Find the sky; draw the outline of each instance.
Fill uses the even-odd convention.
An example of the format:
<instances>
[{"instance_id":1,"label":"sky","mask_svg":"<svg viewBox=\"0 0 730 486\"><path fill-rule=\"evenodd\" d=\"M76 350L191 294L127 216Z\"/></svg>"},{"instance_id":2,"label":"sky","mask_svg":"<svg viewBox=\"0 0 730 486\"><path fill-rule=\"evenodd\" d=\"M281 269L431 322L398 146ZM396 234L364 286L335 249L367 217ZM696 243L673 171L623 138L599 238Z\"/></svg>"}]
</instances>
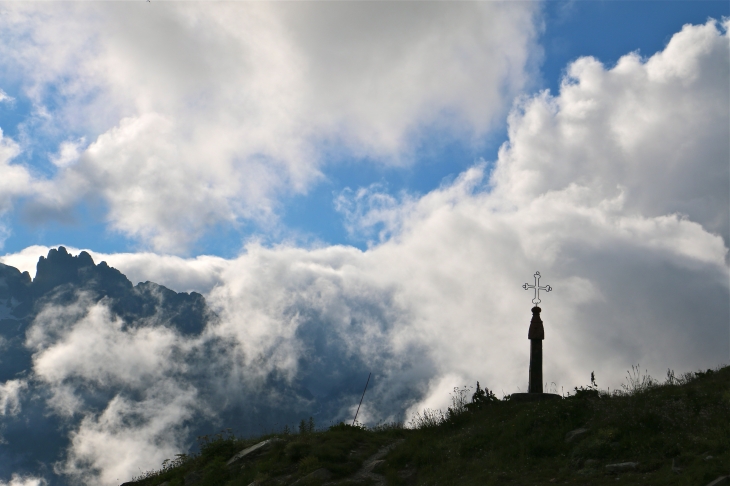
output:
<instances>
[{"instance_id":1,"label":"sky","mask_svg":"<svg viewBox=\"0 0 730 486\"><path fill-rule=\"evenodd\" d=\"M538 269L554 290L543 297L545 380L556 392L587 384L593 370L601 387L619 388L629 367L638 364L654 376L713 367L730 362L730 156L728 2L669 1L176 3L154 2L0 3L0 261L33 273L38 257L59 244L115 266L135 283L150 280L178 291L201 291L221 319L208 333L231 340L241 353L241 377L275 372L319 395L338 394L313 378L314 370L345 366L345 376L374 373L372 399L361 411L366 422L403 418L426 407L445 407L453 387L479 382L501 394L525 390L529 347L526 339L532 296L521 288ZM157 466L162 458L145 452L116 465L91 445L123 434L121 397L99 413L70 400L76 418L63 472L89 484L111 484L119 475ZM43 335L57 313L50 309L34 323L26 345L36 350L33 374L41 382L72 397L67 376L98 383L90 364L52 357L85 353L72 331L39 345L32 336ZM114 319L91 304L75 312L70 329L84 329L117 359L141 337L110 333ZM154 424L172 423L193 405L180 403L170 417L149 416L149 427L134 431L138 441L156 443ZM23 384L13 381L0 388L4 414L19 414ZM145 338L153 354L188 341L161 331ZM170 437L168 453L190 440L181 428ZM127 374L113 378L131 386L137 378ZM147 410L167 411L150 396ZM316 366L305 359L316 349Z\"/></svg>"}]
</instances>

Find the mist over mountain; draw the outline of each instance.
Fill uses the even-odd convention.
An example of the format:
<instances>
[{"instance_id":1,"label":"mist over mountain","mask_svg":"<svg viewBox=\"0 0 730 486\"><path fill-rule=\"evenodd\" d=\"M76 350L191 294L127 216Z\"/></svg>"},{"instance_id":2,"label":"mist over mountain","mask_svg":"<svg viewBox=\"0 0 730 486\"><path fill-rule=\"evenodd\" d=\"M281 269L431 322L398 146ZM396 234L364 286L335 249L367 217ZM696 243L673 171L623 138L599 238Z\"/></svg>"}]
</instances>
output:
<instances>
[{"instance_id":1,"label":"mist over mountain","mask_svg":"<svg viewBox=\"0 0 730 486\"><path fill-rule=\"evenodd\" d=\"M127 480L126 470L144 454L169 456L188 449L196 435L215 431L222 424L235 427L238 434L250 434L283 427L287 418L292 425L302 417L323 412L305 387L294 384L272 371L253 380L276 392L259 395L252 380L241 380L237 389L231 388L232 343L205 331L218 318L198 292L178 293L149 281L133 285L123 274L103 261L97 265L86 251L73 256L62 246L39 259L35 279L11 266L0 264L0 437L0 478L16 473L44 477L51 484L76 484L80 481L91 482L100 470L109 471L109 461L119 461L119 481ZM161 451L146 451L144 444L159 446ZM116 481L107 472L104 483Z\"/></svg>"},{"instance_id":2,"label":"mist over mountain","mask_svg":"<svg viewBox=\"0 0 730 486\"><path fill-rule=\"evenodd\" d=\"M111 314L118 318L124 333L132 329L163 325L179 335L199 335L211 315L201 294L193 293L177 293L151 282L140 283L135 286L120 272L103 262L97 265L86 251L72 257L64 247L50 250L46 258L40 258L35 279L11 266L0 264L0 342L3 346L0 361L0 379L4 383L0 392L0 417L2 421L0 452L0 474L7 476L12 472L51 472L55 462L62 459L64 449L69 443L68 431L73 429L75 414L66 415L55 413L49 402L53 400L53 391L43 379L33 373L33 359L45 345L30 346L27 337L33 333L32 326L35 319L52 309L77 307L82 303L86 306L106 306ZM98 386L85 389L79 396L92 409L102 407L112 393ZM62 329L55 329L55 335L59 339L63 334Z\"/></svg>"}]
</instances>

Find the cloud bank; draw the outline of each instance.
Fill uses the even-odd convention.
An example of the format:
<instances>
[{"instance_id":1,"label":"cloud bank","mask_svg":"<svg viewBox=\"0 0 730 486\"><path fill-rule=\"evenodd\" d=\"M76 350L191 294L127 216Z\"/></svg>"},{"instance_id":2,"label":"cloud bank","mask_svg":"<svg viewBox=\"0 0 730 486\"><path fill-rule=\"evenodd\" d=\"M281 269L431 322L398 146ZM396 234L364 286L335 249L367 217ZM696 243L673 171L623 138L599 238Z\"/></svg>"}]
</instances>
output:
<instances>
[{"instance_id":1,"label":"cloud bank","mask_svg":"<svg viewBox=\"0 0 730 486\"><path fill-rule=\"evenodd\" d=\"M23 129L53 140L61 128L73 138L58 141L58 149L50 157L49 176L33 178L24 217L34 222L72 218L73 208L83 200L102 207L109 227L157 251L185 253L190 244L217 225L239 225L252 221L265 227L275 225L279 197L305 193L323 177L322 166L338 154L390 164L408 164L424 136L436 131L446 140L476 141L502 120L508 101L524 87L534 47L536 6L528 3L291 3L231 3L210 8L206 3L157 3L152 5L135 3L58 5L6 4L0 7L0 71L17 82L33 104L33 113ZM13 154L0 155L0 174L29 178L19 165L6 162L20 147L15 145ZM25 195L2 191L10 198Z\"/></svg>"},{"instance_id":2,"label":"cloud bank","mask_svg":"<svg viewBox=\"0 0 730 486\"><path fill-rule=\"evenodd\" d=\"M526 389L529 350L527 336L532 295L519 288L538 269L554 290L543 299L545 380L567 390L587 383L593 370L600 385L617 388L627 367L638 362L657 378L668 368L682 371L727 364L730 347L730 297L728 259L728 211L730 194L728 141L728 26L711 22L682 28L662 51L645 60L630 53L611 68L585 57L571 64L558 94L541 93L519 100L509 116L509 137L493 167L481 162L427 196L389 199L372 186L341 195L352 230L376 236L368 251L338 245L313 249L249 244L237 259L187 259L147 253L103 257L139 281L165 274L172 289L200 285L217 316L199 336L182 336L160 323L126 330L102 304L51 305L39 315L25 341L34 351L33 374L50 392L47 404L73 424L61 471L89 484L112 484L118 476L158 466L161 459L190 443L189 426L194 419L249 415L275 423L261 408L286 408L290 416L317 414L318 422L349 418L368 370L375 374L364 407L365 421L402 419L419 408L445 406L450 388L480 381L499 395ZM3 257L4 262L23 261L35 250ZM80 391L84 388L99 391L94 407Z\"/></svg>"}]
</instances>

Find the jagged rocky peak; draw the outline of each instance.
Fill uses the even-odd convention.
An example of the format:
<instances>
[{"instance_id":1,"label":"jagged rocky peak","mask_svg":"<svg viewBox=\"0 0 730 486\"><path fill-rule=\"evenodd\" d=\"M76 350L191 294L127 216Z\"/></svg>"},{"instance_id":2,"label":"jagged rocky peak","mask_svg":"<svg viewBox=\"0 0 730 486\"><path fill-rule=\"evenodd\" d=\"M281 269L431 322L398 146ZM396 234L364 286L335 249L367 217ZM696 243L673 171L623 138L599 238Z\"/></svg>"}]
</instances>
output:
<instances>
[{"instance_id":1,"label":"jagged rocky peak","mask_svg":"<svg viewBox=\"0 0 730 486\"><path fill-rule=\"evenodd\" d=\"M0 303L5 302L11 302L15 300L21 301L26 300L30 291L31 279L29 272L20 272L17 268L0 263Z\"/></svg>"},{"instance_id":2,"label":"jagged rocky peak","mask_svg":"<svg viewBox=\"0 0 730 486\"><path fill-rule=\"evenodd\" d=\"M70 284L86 287L95 287L107 293L115 293L121 290L127 290L132 288L131 282L120 272L103 261L99 265L95 264L91 256L84 250L76 256L69 254L65 247L59 245L58 249L51 249L46 257L41 256L37 264L36 276L32 283L36 294L43 294L61 285Z\"/></svg>"},{"instance_id":3,"label":"jagged rocky peak","mask_svg":"<svg viewBox=\"0 0 730 486\"><path fill-rule=\"evenodd\" d=\"M0 263L0 294L5 289L16 287L20 285L25 286L29 286L31 283L31 278L29 272L25 271L21 273L17 268Z\"/></svg>"},{"instance_id":4,"label":"jagged rocky peak","mask_svg":"<svg viewBox=\"0 0 730 486\"><path fill-rule=\"evenodd\" d=\"M140 326L163 322L186 334L200 333L207 321L212 316L202 295L198 293L177 292L152 282L139 283L134 287L125 275L103 261L97 265L85 250L75 256L68 253L64 246L49 251L47 256L38 258L36 277L32 281L28 272L21 273L14 267L0 264L0 305L4 306L0 313L0 321L6 313L10 317L32 319L36 312L49 303L65 305L76 302L81 294L95 302L104 300L114 314L120 317L130 326ZM4 332L0 325L0 336ZM15 324L13 329L20 330Z\"/></svg>"}]
</instances>

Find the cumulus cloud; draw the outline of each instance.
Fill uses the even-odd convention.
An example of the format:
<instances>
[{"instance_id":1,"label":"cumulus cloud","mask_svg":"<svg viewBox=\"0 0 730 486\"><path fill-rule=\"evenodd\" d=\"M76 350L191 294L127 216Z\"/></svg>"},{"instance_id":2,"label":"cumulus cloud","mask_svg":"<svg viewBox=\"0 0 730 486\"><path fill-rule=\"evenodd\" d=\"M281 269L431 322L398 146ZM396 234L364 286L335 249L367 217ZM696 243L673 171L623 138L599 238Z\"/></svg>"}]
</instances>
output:
<instances>
[{"instance_id":1,"label":"cumulus cloud","mask_svg":"<svg viewBox=\"0 0 730 486\"><path fill-rule=\"evenodd\" d=\"M581 58L570 65L559 96L554 98L545 93L524 100L511 116L509 143L503 146L492 181L495 191L514 204L524 204L547 192L564 190L572 184L589 189L593 201L610 199L622 193L625 211L652 217L670 214L684 215L730 242L730 195L728 189L728 147L726 143L729 95L727 87L727 35L720 33L715 21L702 25L687 25L672 38L664 50L645 60L634 54L623 56L611 70L592 57Z\"/></svg>"},{"instance_id":2,"label":"cumulus cloud","mask_svg":"<svg viewBox=\"0 0 730 486\"><path fill-rule=\"evenodd\" d=\"M127 328L101 303L52 304L37 316L26 342L34 352L34 373L52 392L49 403L59 415L80 416L73 430L63 471L91 484L109 484L122 473L135 474L134 463L153 468L161 456L187 444L187 424L195 417L218 417L228 425L263 406L288 410L289 415L256 417L271 423L311 413L326 420L349 418L368 371L374 371L365 409L368 421L399 419L424 407L445 407L450 388L479 381L500 395L526 389L529 349L527 337L532 295L520 288L538 269L554 290L543 301L545 380L567 390L587 383L593 370L602 386L618 387L628 366L639 363L657 377L668 368L685 371L727 363L730 340L728 245L728 34L712 22L685 27L671 39L665 50L645 60L629 54L609 69L590 57L575 61L556 96L544 92L520 101L509 117L509 137L492 169L485 163L476 164L452 182L422 197L389 198L374 187L341 194L340 206L348 215L352 230L379 236L366 251L344 246L302 248L249 244L238 258L202 260L144 254L119 256L119 269L134 268L140 279L171 270L169 279L207 286L206 298L218 315L199 336L183 336L156 320ZM4 261L20 261L28 255L5 255ZM90 388L96 391L94 402L81 393ZM114 448L99 448L98 444L116 441Z\"/></svg>"},{"instance_id":3,"label":"cumulus cloud","mask_svg":"<svg viewBox=\"0 0 730 486\"><path fill-rule=\"evenodd\" d=\"M0 25L3 37L2 67L21 74L26 94L34 102L39 133L53 133L58 127L87 136L89 146L62 144L54 161L60 170L29 205L28 214L37 219L65 216L83 197L100 198L108 208L107 219L110 227L162 251L180 252L212 226L253 220L263 225L274 224L279 195L304 193L322 177L320 169L330 150L342 150L354 157L369 157L386 164L407 164L425 130L439 130L442 136L474 141L500 121L508 100L524 86L534 44L536 7L528 3L233 3L224 5L164 4L79 4L69 8L13 4L3 6Z\"/></svg>"}]
</instances>

